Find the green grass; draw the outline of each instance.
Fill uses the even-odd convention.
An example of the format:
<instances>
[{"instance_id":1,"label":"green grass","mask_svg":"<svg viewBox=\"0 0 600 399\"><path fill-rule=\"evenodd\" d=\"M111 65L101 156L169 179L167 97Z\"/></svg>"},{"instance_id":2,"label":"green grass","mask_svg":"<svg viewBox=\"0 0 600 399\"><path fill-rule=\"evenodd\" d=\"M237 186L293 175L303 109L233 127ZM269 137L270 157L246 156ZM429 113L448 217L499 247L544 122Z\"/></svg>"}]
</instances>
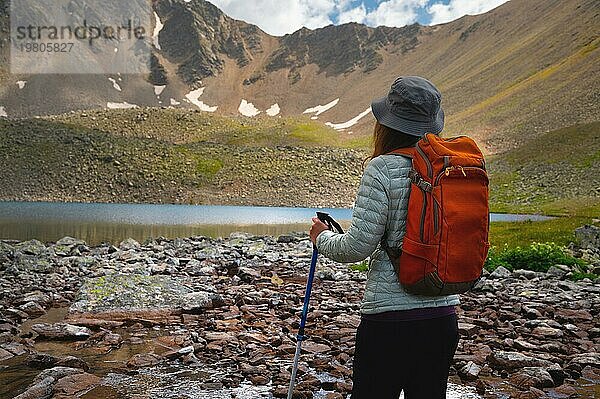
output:
<instances>
[{"instance_id":1,"label":"green grass","mask_svg":"<svg viewBox=\"0 0 600 399\"><path fill-rule=\"evenodd\" d=\"M503 222L495 222L490 224L490 241L491 245L499 247L507 246L511 248L519 246L529 245L535 242L554 242L560 245L565 245L575 241L574 230L582 225L591 223L591 219L583 217L563 217L545 221Z\"/></svg>"},{"instance_id":2,"label":"green grass","mask_svg":"<svg viewBox=\"0 0 600 399\"><path fill-rule=\"evenodd\" d=\"M345 146L340 139L340 133L318 121L314 121L304 116L285 117L277 118L262 116L251 118L236 116L229 117L186 110L174 109L142 108L144 109L114 110L98 110L48 117L48 120L59 122L76 129L85 128L127 137L150 138L177 144L203 142L229 145L258 147L299 146L308 147L317 146L338 147Z\"/></svg>"},{"instance_id":3,"label":"green grass","mask_svg":"<svg viewBox=\"0 0 600 399\"><path fill-rule=\"evenodd\" d=\"M315 145L338 146L339 141L339 137L337 132L322 125L322 124L311 121L298 121L291 126L291 132L289 133L289 137L302 144L307 145Z\"/></svg>"},{"instance_id":4,"label":"green grass","mask_svg":"<svg viewBox=\"0 0 600 399\"><path fill-rule=\"evenodd\" d=\"M574 272L572 276L571 275L571 280L575 281L579 281L587 278L593 281L600 277L600 276L597 275L592 273L586 273Z\"/></svg>"},{"instance_id":5,"label":"green grass","mask_svg":"<svg viewBox=\"0 0 600 399\"><path fill-rule=\"evenodd\" d=\"M579 164L593 154L597 157L600 150L600 122L596 122L588 124L577 125L562 129L555 130L544 134L529 141L523 145L500 156L505 159L512 165L524 165L530 163L542 163L547 164L561 162L566 162L575 165Z\"/></svg>"},{"instance_id":6,"label":"green grass","mask_svg":"<svg viewBox=\"0 0 600 399\"><path fill-rule=\"evenodd\" d=\"M349 266L350 269L354 271L364 272L368 271L369 264L368 260L363 260L362 262L355 264Z\"/></svg>"},{"instance_id":7,"label":"green grass","mask_svg":"<svg viewBox=\"0 0 600 399\"><path fill-rule=\"evenodd\" d=\"M503 247L491 247L487 258L485 268L491 271L502 265L509 270L516 270L520 269L531 270L539 272L546 272L554 265L558 264L572 267L585 268L587 264L583 260L575 258L566 252L564 247L553 242L539 243L535 242L523 247L519 246L512 248L507 246Z\"/></svg>"}]
</instances>

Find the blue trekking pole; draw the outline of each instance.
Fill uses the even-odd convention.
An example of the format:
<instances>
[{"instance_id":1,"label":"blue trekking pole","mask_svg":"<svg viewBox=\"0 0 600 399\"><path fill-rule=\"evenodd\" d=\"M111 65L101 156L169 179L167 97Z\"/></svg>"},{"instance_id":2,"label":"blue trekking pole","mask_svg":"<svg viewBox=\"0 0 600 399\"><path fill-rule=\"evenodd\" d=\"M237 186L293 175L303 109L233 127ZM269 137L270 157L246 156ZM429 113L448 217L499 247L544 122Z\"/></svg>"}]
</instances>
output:
<instances>
[{"instance_id":1,"label":"blue trekking pole","mask_svg":"<svg viewBox=\"0 0 600 399\"><path fill-rule=\"evenodd\" d=\"M295 383L302 342L307 338L304 334L308 311L311 292L316 266L318 255L318 251L316 245L313 244L313 250L308 278L304 298L301 320L297 336L297 345L295 353L291 377L290 383L288 391L287 399L292 399L293 392ZM344 233L341 227L328 213L317 212L317 218L327 225L330 231L334 228L340 233Z\"/></svg>"}]
</instances>

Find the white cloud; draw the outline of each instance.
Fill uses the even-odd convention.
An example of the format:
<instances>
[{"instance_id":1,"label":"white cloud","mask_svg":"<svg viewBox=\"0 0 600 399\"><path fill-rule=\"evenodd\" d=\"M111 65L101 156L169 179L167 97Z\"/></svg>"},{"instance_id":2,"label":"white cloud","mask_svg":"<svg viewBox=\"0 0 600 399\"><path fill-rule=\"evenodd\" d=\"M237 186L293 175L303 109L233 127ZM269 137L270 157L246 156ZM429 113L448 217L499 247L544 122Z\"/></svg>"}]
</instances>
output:
<instances>
[{"instance_id":1,"label":"white cloud","mask_svg":"<svg viewBox=\"0 0 600 399\"><path fill-rule=\"evenodd\" d=\"M400 27L416 22L419 15L419 10L427 12L432 18L431 25L450 21L467 14L477 14L485 12L509 0L452 0L446 5L437 0L378 0L375 9L368 10L363 1L359 3L355 0L255 0L250 2L246 0L209 0L229 16L257 25L267 33L279 36L293 32L304 26L311 29L319 28L331 24L335 21L339 24L354 22L362 23L371 26L384 26Z\"/></svg>"},{"instance_id":2,"label":"white cloud","mask_svg":"<svg viewBox=\"0 0 600 399\"><path fill-rule=\"evenodd\" d=\"M233 18L240 19L257 25L267 33L280 36L297 30L304 26L312 29L325 26L333 23L330 17L336 10L336 4L340 0L257 0L250 2L246 0L211 0L211 2Z\"/></svg>"},{"instance_id":3,"label":"white cloud","mask_svg":"<svg viewBox=\"0 0 600 399\"><path fill-rule=\"evenodd\" d=\"M382 25L394 27L401 27L416 22L418 15L417 13L418 9L426 6L428 0L386 0L379 2L375 9L368 11L363 2L356 6L352 6L350 0L339 0L336 10L338 14L337 21L339 23L356 22L366 24L370 26L380 26Z\"/></svg>"},{"instance_id":4,"label":"white cloud","mask_svg":"<svg viewBox=\"0 0 600 399\"><path fill-rule=\"evenodd\" d=\"M364 23L366 19L367 14L367 10L363 2L356 7L352 7L350 0L343 0L339 2L338 6L337 23L342 24L352 22Z\"/></svg>"},{"instance_id":5,"label":"white cloud","mask_svg":"<svg viewBox=\"0 0 600 399\"><path fill-rule=\"evenodd\" d=\"M380 26L382 25L394 27L401 27L416 22L417 18L417 9L423 7L427 4L427 0L390 0L381 2L375 10L367 14L366 21L369 26Z\"/></svg>"},{"instance_id":6,"label":"white cloud","mask_svg":"<svg viewBox=\"0 0 600 399\"><path fill-rule=\"evenodd\" d=\"M508 1L509 0L451 0L449 4L435 3L426 9L432 17L431 25L436 24L445 23L454 20L467 14L471 15L484 13Z\"/></svg>"}]
</instances>

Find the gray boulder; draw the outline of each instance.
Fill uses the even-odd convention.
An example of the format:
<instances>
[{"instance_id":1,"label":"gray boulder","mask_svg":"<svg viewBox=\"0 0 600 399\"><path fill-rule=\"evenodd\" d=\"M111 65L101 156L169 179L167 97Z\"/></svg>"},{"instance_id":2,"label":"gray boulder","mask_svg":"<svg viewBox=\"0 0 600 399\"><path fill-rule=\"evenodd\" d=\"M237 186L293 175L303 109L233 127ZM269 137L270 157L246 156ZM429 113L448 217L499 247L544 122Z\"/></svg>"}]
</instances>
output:
<instances>
[{"instance_id":1,"label":"gray boulder","mask_svg":"<svg viewBox=\"0 0 600 399\"><path fill-rule=\"evenodd\" d=\"M511 276L511 271L506 268L502 266L499 266L490 274L488 278L493 279L501 279L506 278Z\"/></svg>"}]
</instances>

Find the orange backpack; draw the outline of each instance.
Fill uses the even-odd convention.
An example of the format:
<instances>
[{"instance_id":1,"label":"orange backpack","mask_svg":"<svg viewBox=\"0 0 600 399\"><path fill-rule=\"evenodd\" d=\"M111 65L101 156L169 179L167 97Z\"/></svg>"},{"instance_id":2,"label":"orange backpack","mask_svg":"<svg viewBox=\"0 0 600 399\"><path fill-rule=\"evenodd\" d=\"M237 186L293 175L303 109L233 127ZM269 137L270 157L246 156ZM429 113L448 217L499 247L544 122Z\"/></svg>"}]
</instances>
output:
<instances>
[{"instance_id":1,"label":"orange backpack","mask_svg":"<svg viewBox=\"0 0 600 399\"><path fill-rule=\"evenodd\" d=\"M412 169L409 174L412 183L409 200L405 234L401 251L389 248L384 237L382 243L396 269L400 282L409 293L432 296L462 293L473 287L480 277L489 247L488 238L489 223L488 180L483 155L473 140L465 136L443 139L433 134L428 134L413 148L404 148L390 152L412 158Z\"/></svg>"}]
</instances>

